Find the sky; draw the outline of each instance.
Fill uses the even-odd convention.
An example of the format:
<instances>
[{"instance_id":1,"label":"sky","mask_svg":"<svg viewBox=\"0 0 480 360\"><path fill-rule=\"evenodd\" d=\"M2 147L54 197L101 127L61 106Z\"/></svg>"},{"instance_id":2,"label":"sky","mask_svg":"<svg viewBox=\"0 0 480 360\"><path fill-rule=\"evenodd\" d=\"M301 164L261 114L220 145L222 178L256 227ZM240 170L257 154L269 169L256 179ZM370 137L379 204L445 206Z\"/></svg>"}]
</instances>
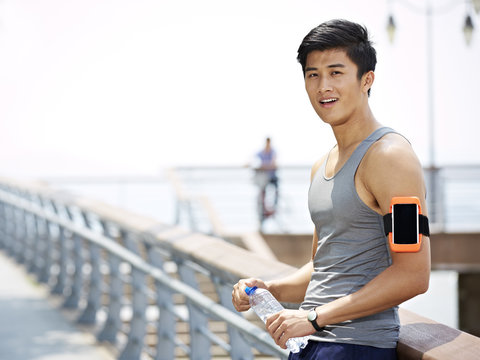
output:
<instances>
[{"instance_id":1,"label":"sky","mask_svg":"<svg viewBox=\"0 0 480 360\"><path fill-rule=\"evenodd\" d=\"M265 136L271 136L280 165L310 165L335 144L331 129L320 120L311 107L305 91L301 69L295 58L298 45L311 28L331 18L343 18L367 25L377 51L378 61L370 104L377 119L407 136L425 167L430 164L430 144L426 46L426 1L377 0L368 2L350 0L330 1L242 0L176 0L86 0L80 1L48 0L1 0L0 5L0 175L39 178L67 176L141 175L155 174L169 166L244 165L263 144ZM438 0L433 7L433 97L435 165L480 164L479 134L480 34L480 16L473 15L475 30L470 47L465 44L462 28L468 7L464 1ZM389 13L394 15L397 27L394 44L389 43L386 28Z\"/></svg>"}]
</instances>

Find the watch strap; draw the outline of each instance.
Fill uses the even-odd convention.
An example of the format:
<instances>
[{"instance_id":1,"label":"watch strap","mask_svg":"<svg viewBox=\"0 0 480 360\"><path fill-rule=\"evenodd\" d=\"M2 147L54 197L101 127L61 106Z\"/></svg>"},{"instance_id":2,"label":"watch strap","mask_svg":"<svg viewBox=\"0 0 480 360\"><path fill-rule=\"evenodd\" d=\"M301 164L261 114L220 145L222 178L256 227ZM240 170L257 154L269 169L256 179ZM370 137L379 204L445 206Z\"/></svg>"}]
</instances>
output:
<instances>
[{"instance_id":1,"label":"watch strap","mask_svg":"<svg viewBox=\"0 0 480 360\"><path fill-rule=\"evenodd\" d=\"M315 316L315 319L311 320L308 318L308 319L317 332L320 332L324 330L326 328L324 327L320 327L317 322L317 320L316 322L317 316ZM315 308L310 311L315 311L316 313Z\"/></svg>"}]
</instances>

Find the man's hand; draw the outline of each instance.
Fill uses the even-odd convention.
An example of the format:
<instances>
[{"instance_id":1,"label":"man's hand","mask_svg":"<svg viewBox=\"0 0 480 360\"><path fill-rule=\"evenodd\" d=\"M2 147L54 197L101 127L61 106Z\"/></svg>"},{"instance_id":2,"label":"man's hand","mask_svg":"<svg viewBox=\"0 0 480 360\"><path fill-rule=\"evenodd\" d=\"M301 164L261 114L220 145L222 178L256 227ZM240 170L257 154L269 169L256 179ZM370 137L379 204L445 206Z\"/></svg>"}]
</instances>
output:
<instances>
[{"instance_id":1,"label":"man's hand","mask_svg":"<svg viewBox=\"0 0 480 360\"><path fill-rule=\"evenodd\" d=\"M250 309L249 296L245 293L245 289L247 286L250 287L256 286L259 288L263 288L268 290L268 288L264 282L259 279L252 278L248 279L241 279L238 283L234 285L232 293L232 302L236 310L240 312L246 311Z\"/></svg>"},{"instance_id":2,"label":"man's hand","mask_svg":"<svg viewBox=\"0 0 480 360\"><path fill-rule=\"evenodd\" d=\"M291 310L285 309L267 318L266 324L266 328L274 340L277 345L284 349L287 349L286 343L289 338L307 336L315 333L315 330L307 318L308 311L302 310Z\"/></svg>"}]
</instances>

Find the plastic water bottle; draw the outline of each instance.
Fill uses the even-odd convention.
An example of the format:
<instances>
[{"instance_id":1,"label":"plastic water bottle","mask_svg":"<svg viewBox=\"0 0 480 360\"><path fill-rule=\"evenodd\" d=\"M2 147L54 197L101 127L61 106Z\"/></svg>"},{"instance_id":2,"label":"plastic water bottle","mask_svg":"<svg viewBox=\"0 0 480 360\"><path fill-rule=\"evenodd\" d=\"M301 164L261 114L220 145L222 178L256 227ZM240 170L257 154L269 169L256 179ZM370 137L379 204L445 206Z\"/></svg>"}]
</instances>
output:
<instances>
[{"instance_id":1,"label":"plastic water bottle","mask_svg":"<svg viewBox=\"0 0 480 360\"><path fill-rule=\"evenodd\" d=\"M268 290L256 287L246 287L245 291L249 297L249 301L251 306L254 311L264 323L269 316L279 312L284 309L284 308ZM290 338L286 343L287 349L293 353L297 353L306 346L308 341L308 337L297 337L295 338Z\"/></svg>"}]
</instances>

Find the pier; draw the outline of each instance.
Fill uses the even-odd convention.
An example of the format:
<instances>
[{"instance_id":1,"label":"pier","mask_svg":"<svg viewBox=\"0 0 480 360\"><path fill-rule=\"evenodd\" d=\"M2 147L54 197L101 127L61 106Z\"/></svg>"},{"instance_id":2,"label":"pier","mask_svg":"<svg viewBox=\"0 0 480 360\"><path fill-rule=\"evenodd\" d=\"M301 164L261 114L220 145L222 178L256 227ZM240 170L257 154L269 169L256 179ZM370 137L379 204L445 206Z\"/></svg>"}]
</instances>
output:
<instances>
[{"instance_id":1,"label":"pier","mask_svg":"<svg viewBox=\"0 0 480 360\"><path fill-rule=\"evenodd\" d=\"M268 279L292 273L301 260L290 251L293 237L298 255L304 245L310 248L311 240L308 235L250 232L235 234L220 220L209 224L225 232L223 237L211 231L192 231L179 223L183 220L200 227L199 217L189 219L185 214L191 194L185 188L178 214L179 224L167 224L152 218L44 183L2 178L0 182L0 251L11 259L2 263L7 268L2 274L14 272L33 286L41 290L41 313L49 318L48 323L57 329L56 349L63 347L59 339L68 339L71 331L79 339L73 354L100 352L89 357L101 359L104 355L119 359L257 359L286 358L287 354L276 346L253 315L234 312L231 302L231 287L238 279L253 276ZM477 359L480 352L480 339L474 335L476 330L457 330L401 308L400 313L402 326L398 352L400 359L450 359L454 358ZM473 308L465 316L474 316L478 306L474 284L478 284L478 235L474 233L447 233L441 229L432 235L432 258L434 268L457 270L461 284L474 293L467 293L464 306ZM34 331L33 315L15 316L14 325L2 329L11 333L1 341L16 339L19 348L32 336L28 329ZM3 293L18 294L9 302L5 300L5 310L29 296L21 293L22 280L13 282ZM216 205L212 201L209 216L215 215ZM48 342L48 336L35 337L40 343ZM41 329L39 333L50 331Z\"/></svg>"}]
</instances>

